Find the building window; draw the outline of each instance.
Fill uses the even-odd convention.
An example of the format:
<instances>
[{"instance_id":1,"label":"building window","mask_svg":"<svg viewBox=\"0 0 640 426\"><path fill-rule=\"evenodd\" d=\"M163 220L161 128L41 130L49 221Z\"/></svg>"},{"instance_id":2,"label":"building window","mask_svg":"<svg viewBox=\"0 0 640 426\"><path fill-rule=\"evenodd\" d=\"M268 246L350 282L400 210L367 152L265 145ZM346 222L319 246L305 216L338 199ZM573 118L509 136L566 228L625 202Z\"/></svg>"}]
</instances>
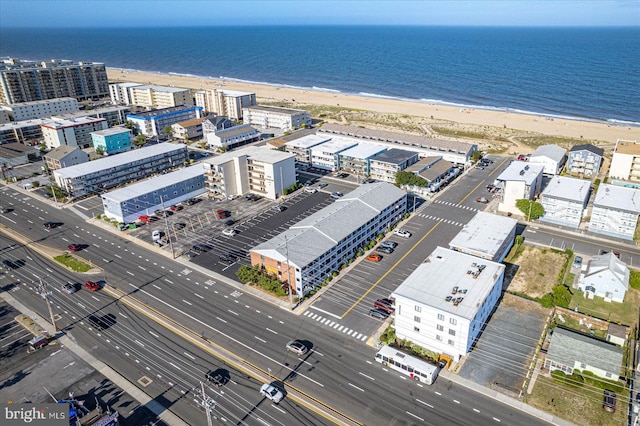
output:
<instances>
[{"instance_id":1,"label":"building window","mask_svg":"<svg viewBox=\"0 0 640 426\"><path fill-rule=\"evenodd\" d=\"M420 332L420 328L415 326L414 327L414 332Z\"/></svg>"},{"instance_id":2,"label":"building window","mask_svg":"<svg viewBox=\"0 0 640 426\"><path fill-rule=\"evenodd\" d=\"M439 331L443 331L443 329L444 329L442 325L438 324L437 326L437 330Z\"/></svg>"},{"instance_id":3,"label":"building window","mask_svg":"<svg viewBox=\"0 0 640 426\"><path fill-rule=\"evenodd\" d=\"M454 340L450 339L449 338L448 343L449 345L454 346L455 344Z\"/></svg>"},{"instance_id":4,"label":"building window","mask_svg":"<svg viewBox=\"0 0 640 426\"><path fill-rule=\"evenodd\" d=\"M456 335L456 331L452 329L449 329L449 335L454 336Z\"/></svg>"},{"instance_id":5,"label":"building window","mask_svg":"<svg viewBox=\"0 0 640 426\"><path fill-rule=\"evenodd\" d=\"M441 341L442 341L442 336L440 335L436 335L436 340Z\"/></svg>"},{"instance_id":6,"label":"building window","mask_svg":"<svg viewBox=\"0 0 640 426\"><path fill-rule=\"evenodd\" d=\"M438 320L444 321L444 319L445 319L443 314L438 314L437 317Z\"/></svg>"},{"instance_id":7,"label":"building window","mask_svg":"<svg viewBox=\"0 0 640 426\"><path fill-rule=\"evenodd\" d=\"M583 363L581 363L580 367L581 369L585 369L586 367L587 366Z\"/></svg>"},{"instance_id":8,"label":"building window","mask_svg":"<svg viewBox=\"0 0 640 426\"><path fill-rule=\"evenodd\" d=\"M457 324L457 320L454 318L450 318L450 324L455 325Z\"/></svg>"},{"instance_id":9,"label":"building window","mask_svg":"<svg viewBox=\"0 0 640 426\"><path fill-rule=\"evenodd\" d=\"M419 316L414 316L414 321L419 323L421 319L420 318Z\"/></svg>"},{"instance_id":10,"label":"building window","mask_svg":"<svg viewBox=\"0 0 640 426\"><path fill-rule=\"evenodd\" d=\"M606 374L605 372L605 376L608 378L611 378L612 376L612 374L608 372Z\"/></svg>"},{"instance_id":11,"label":"building window","mask_svg":"<svg viewBox=\"0 0 640 426\"><path fill-rule=\"evenodd\" d=\"M421 312L421 306L417 305L415 307L415 311L417 312Z\"/></svg>"}]
</instances>

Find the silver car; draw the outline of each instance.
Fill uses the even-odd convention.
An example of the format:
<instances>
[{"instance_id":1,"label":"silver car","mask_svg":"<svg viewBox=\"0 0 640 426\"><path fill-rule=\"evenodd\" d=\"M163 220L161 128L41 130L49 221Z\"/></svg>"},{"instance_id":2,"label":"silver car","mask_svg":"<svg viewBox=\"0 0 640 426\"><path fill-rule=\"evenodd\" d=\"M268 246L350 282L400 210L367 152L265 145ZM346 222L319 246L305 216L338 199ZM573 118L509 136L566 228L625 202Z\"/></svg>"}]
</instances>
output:
<instances>
[{"instance_id":1,"label":"silver car","mask_svg":"<svg viewBox=\"0 0 640 426\"><path fill-rule=\"evenodd\" d=\"M307 346L302 342L299 340L295 340L288 342L286 345L286 349L293 352L297 353L298 355L302 355L306 353L308 350Z\"/></svg>"},{"instance_id":2,"label":"silver car","mask_svg":"<svg viewBox=\"0 0 640 426\"><path fill-rule=\"evenodd\" d=\"M277 404L282 400L284 396L282 392L277 388L271 384L263 384L259 392L265 397L269 399L273 402Z\"/></svg>"}]
</instances>

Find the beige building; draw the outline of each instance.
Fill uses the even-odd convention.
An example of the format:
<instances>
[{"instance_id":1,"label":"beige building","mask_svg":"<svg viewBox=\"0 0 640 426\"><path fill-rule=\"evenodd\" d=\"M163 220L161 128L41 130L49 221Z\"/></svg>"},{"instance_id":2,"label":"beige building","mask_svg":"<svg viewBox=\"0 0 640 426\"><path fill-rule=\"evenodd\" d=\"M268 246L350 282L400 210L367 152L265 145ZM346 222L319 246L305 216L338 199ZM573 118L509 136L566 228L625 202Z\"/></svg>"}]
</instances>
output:
<instances>
[{"instance_id":1,"label":"beige building","mask_svg":"<svg viewBox=\"0 0 640 426\"><path fill-rule=\"evenodd\" d=\"M131 93L130 89L134 87L143 86L139 83L130 83L126 82L124 83L115 83L109 84L109 88L110 96L112 104L117 105L132 105L131 97Z\"/></svg>"},{"instance_id":2,"label":"beige building","mask_svg":"<svg viewBox=\"0 0 640 426\"><path fill-rule=\"evenodd\" d=\"M91 133L100 130L104 130L108 128L107 120L90 117L82 117L75 119L60 119L47 121L40 125L44 142L48 148L56 148L63 145L66 145L83 148L88 148L93 145L93 141Z\"/></svg>"},{"instance_id":3,"label":"beige building","mask_svg":"<svg viewBox=\"0 0 640 426\"><path fill-rule=\"evenodd\" d=\"M104 97L109 94L108 82L105 65L101 63L91 62L76 62L65 60L55 60L38 62L22 61L18 59L5 59L0 64L0 104L10 104L68 97L72 97L80 100Z\"/></svg>"},{"instance_id":4,"label":"beige building","mask_svg":"<svg viewBox=\"0 0 640 426\"><path fill-rule=\"evenodd\" d=\"M128 88L130 95L130 99L131 105L139 106L151 109L160 109L185 105L193 105L193 102L190 89L178 88L161 86L147 85L133 86Z\"/></svg>"},{"instance_id":5,"label":"beige building","mask_svg":"<svg viewBox=\"0 0 640 426\"><path fill-rule=\"evenodd\" d=\"M243 117L243 108L251 107L256 105L256 97L255 93L215 89L208 89L208 90L196 92L195 97L197 106L201 106L206 113L211 113L225 116L233 120L241 120Z\"/></svg>"},{"instance_id":6,"label":"beige building","mask_svg":"<svg viewBox=\"0 0 640 426\"><path fill-rule=\"evenodd\" d=\"M276 128L284 130L294 130L303 127L303 125L311 126L311 116L309 111L295 109L257 105L249 108L244 108L243 113L243 118L244 124L249 124L265 128Z\"/></svg>"},{"instance_id":7,"label":"beige building","mask_svg":"<svg viewBox=\"0 0 640 426\"><path fill-rule=\"evenodd\" d=\"M173 130L173 137L178 139L185 140L193 139L198 138L202 138L203 134L203 126L202 124L206 117L201 117L203 118L199 118L182 121L172 125L171 126Z\"/></svg>"},{"instance_id":8,"label":"beige building","mask_svg":"<svg viewBox=\"0 0 640 426\"><path fill-rule=\"evenodd\" d=\"M623 140L619 139L614 150L609 171L609 177L613 180L628 181L638 183L640 183L640 145L637 141Z\"/></svg>"}]
</instances>

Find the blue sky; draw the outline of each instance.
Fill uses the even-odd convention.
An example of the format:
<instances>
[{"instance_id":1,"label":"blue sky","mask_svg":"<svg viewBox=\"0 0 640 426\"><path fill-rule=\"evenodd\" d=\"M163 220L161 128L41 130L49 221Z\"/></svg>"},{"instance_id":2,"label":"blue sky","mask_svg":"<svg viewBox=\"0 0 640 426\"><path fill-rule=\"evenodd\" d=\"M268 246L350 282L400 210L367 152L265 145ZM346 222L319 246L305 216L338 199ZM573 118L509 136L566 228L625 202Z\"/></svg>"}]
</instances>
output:
<instances>
[{"instance_id":1,"label":"blue sky","mask_svg":"<svg viewBox=\"0 0 640 426\"><path fill-rule=\"evenodd\" d=\"M0 27L99 27L261 25L456 25L491 26L640 26L640 0L522 0L484 1L480 0L422 1L311 1L299 0L277 1L254 1L246 0L224 1L192 0L160 1L134 0L77 0L67 1L45 0L0 0Z\"/></svg>"}]
</instances>

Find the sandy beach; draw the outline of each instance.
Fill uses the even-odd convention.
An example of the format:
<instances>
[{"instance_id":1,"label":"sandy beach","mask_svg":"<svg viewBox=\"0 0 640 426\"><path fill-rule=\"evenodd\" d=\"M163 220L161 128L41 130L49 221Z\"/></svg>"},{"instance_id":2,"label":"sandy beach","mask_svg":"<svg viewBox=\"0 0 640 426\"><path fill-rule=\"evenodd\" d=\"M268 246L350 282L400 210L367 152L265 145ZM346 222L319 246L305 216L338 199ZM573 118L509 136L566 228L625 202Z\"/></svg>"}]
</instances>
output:
<instances>
[{"instance_id":1,"label":"sandy beach","mask_svg":"<svg viewBox=\"0 0 640 426\"><path fill-rule=\"evenodd\" d=\"M459 123L463 125L485 126L514 129L533 134L539 134L615 143L617 139L640 140L640 128L604 123L546 117L533 115L436 105L415 102L349 95L338 93L316 91L274 86L163 74L128 71L107 68L109 82L130 82L180 87L199 90L217 88L251 92L255 93L259 101L286 101L302 104L338 106L382 113L403 114Z\"/></svg>"}]
</instances>

